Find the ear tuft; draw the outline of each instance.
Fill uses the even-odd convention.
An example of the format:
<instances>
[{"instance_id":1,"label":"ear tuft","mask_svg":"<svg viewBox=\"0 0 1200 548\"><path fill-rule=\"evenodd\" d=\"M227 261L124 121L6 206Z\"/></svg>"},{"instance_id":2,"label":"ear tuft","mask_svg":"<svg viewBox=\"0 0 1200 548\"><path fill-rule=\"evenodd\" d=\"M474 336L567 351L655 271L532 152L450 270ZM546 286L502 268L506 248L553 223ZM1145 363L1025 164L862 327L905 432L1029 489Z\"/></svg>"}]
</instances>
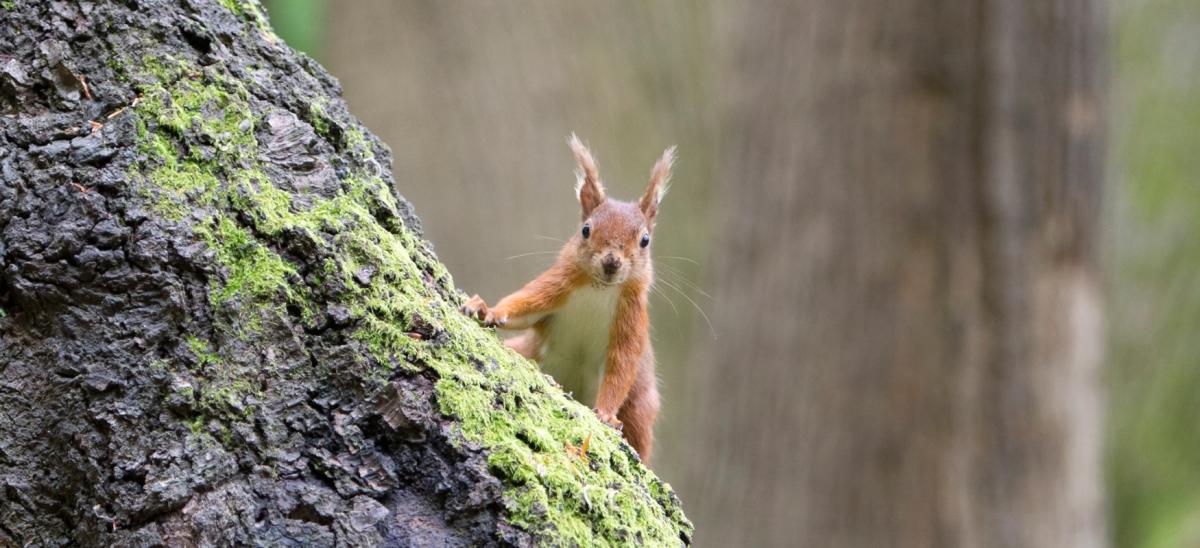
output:
<instances>
[{"instance_id":1,"label":"ear tuft","mask_svg":"<svg viewBox=\"0 0 1200 548\"><path fill-rule=\"evenodd\" d=\"M594 209L600 205L605 199L604 189L599 177L595 159L591 152L573 132L568 139L568 143L575 156L577 164L575 192L582 208L582 216L586 219Z\"/></svg>"},{"instance_id":2,"label":"ear tuft","mask_svg":"<svg viewBox=\"0 0 1200 548\"><path fill-rule=\"evenodd\" d=\"M651 221L656 216L658 207L662 199L666 194L669 188L672 172L672 168L676 158L676 147L672 146L667 148L652 169L649 184L639 204L642 211Z\"/></svg>"}]
</instances>

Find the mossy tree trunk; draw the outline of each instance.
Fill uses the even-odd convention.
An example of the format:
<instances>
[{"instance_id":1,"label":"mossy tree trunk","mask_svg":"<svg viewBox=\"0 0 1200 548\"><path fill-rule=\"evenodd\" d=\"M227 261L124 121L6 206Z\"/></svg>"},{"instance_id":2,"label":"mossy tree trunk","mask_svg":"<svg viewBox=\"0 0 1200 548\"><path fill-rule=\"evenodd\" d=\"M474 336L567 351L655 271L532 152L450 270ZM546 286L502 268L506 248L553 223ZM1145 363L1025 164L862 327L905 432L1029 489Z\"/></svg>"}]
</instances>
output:
<instances>
[{"instance_id":1,"label":"mossy tree trunk","mask_svg":"<svg viewBox=\"0 0 1200 548\"><path fill-rule=\"evenodd\" d=\"M257 3L231 0L143 0L120 2L15 2L0 7L0 378L0 545L299 545L680 544L692 533L670 488L639 464L629 447L543 375L455 311L460 295L424 241L410 206L394 192L388 150L348 115L336 82L312 61L291 51L272 34ZM586 456L568 450L590 438Z\"/></svg>"}]
</instances>

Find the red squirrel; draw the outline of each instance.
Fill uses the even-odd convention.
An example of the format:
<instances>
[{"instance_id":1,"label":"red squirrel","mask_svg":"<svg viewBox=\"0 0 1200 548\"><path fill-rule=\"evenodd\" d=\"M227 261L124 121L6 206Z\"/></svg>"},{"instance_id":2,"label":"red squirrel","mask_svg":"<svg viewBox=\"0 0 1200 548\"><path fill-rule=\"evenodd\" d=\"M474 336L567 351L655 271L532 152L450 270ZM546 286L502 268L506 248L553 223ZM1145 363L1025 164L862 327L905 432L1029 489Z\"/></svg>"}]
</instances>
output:
<instances>
[{"instance_id":1,"label":"red squirrel","mask_svg":"<svg viewBox=\"0 0 1200 548\"><path fill-rule=\"evenodd\" d=\"M465 303L462 311L489 326L510 330L526 330L525 334L505 340L507 346L542 365L564 363L593 370L603 366L603 375L593 410L602 421L620 430L645 464L649 462L653 445L653 426L659 410L659 396L649 335L648 296L653 279L650 244L659 205L668 187L676 147L666 149L651 171L648 188L636 204L607 198L592 153L573 133L568 141L578 163L576 192L581 208L581 224L575 235L566 242L553 265L526 285L489 308L477 294Z\"/></svg>"}]
</instances>

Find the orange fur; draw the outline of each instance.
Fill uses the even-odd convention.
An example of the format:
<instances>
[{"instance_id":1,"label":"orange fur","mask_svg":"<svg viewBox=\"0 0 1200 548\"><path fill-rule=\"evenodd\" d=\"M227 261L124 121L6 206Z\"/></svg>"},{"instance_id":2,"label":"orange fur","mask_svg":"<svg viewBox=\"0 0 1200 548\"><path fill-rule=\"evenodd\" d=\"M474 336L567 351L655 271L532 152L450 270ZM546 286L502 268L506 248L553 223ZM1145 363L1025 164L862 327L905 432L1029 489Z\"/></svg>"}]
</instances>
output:
<instances>
[{"instance_id":1,"label":"orange fur","mask_svg":"<svg viewBox=\"0 0 1200 548\"><path fill-rule=\"evenodd\" d=\"M647 190L636 205L606 198L593 155L574 134L569 141L579 166L577 190L583 219L582 229L566 243L552 267L491 308L476 294L464 306L462 311L483 321L486 325L527 332L505 343L523 356L542 362L547 353L555 356L556 345L580 345L586 357L589 337L604 337L603 376L594 407L598 417L603 421L622 430L625 438L648 464L653 446L653 426L659 410L659 397L649 334L648 295L654 277L648 246L640 245L644 238L648 242L674 159L674 147L667 149L653 169ZM595 314L610 314L609 326L589 324ZM581 304L569 306L573 296L586 294ZM569 332L580 329L581 316L588 332Z\"/></svg>"},{"instance_id":2,"label":"orange fur","mask_svg":"<svg viewBox=\"0 0 1200 548\"><path fill-rule=\"evenodd\" d=\"M604 377L597 396L596 409L599 416L609 421L616 419L621 406L626 399L635 381L643 353L648 346L649 325L646 298L647 291L643 284L634 282L623 287L616 308L615 316L609 332L608 351L605 363Z\"/></svg>"},{"instance_id":3,"label":"orange fur","mask_svg":"<svg viewBox=\"0 0 1200 548\"><path fill-rule=\"evenodd\" d=\"M508 329L518 330L531 328L542 316L558 307L569 295L571 291L586 281L583 273L568 262L558 261L549 269L527 284L523 288L501 300L492 310L492 319L486 322Z\"/></svg>"},{"instance_id":4,"label":"orange fur","mask_svg":"<svg viewBox=\"0 0 1200 548\"><path fill-rule=\"evenodd\" d=\"M652 224L657 212L658 206L662 198L666 193L669 186L672 167L675 160L675 147L672 146L665 150L663 154L652 169L649 185L639 202L639 206Z\"/></svg>"},{"instance_id":5,"label":"orange fur","mask_svg":"<svg viewBox=\"0 0 1200 548\"><path fill-rule=\"evenodd\" d=\"M603 187L599 177L596 162L590 151L575 134L571 134L568 143L576 158L578 166L576 191L580 201L584 219L606 199Z\"/></svg>"},{"instance_id":6,"label":"orange fur","mask_svg":"<svg viewBox=\"0 0 1200 548\"><path fill-rule=\"evenodd\" d=\"M618 418L624 425L623 434L645 463L650 463L654 439L653 429L659 410L659 396L654 368L655 364L652 352L647 351L643 355L637 371L636 379L618 414Z\"/></svg>"}]
</instances>

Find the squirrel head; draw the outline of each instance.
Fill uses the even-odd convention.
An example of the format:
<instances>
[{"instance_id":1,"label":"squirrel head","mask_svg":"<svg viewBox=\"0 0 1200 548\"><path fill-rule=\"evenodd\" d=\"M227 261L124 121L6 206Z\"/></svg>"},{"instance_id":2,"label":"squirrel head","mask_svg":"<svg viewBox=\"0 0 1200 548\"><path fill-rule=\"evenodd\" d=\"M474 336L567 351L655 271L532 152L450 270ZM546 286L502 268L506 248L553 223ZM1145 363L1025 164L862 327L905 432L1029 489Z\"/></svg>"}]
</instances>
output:
<instances>
[{"instance_id":1,"label":"squirrel head","mask_svg":"<svg viewBox=\"0 0 1200 548\"><path fill-rule=\"evenodd\" d=\"M576 264L590 275L594 285L619 285L631 279L646 279L651 275L650 245L655 221L660 203L667 190L675 157L675 147L668 147L653 167L647 189L638 202L623 202L607 198L592 153L573 133L568 141L578 163L576 191L581 207L582 223L576 234L567 244L568 251L574 251Z\"/></svg>"}]
</instances>

